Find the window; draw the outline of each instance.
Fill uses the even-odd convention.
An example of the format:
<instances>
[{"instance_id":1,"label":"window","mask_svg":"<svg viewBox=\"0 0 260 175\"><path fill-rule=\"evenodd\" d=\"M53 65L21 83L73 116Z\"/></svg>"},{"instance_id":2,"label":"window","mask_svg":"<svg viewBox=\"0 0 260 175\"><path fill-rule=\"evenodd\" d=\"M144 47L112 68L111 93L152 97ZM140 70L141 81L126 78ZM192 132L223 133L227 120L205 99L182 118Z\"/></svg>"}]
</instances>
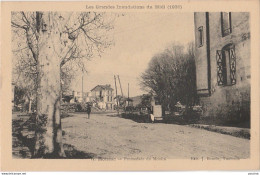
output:
<instances>
[{"instance_id":1,"label":"window","mask_svg":"<svg viewBox=\"0 0 260 175\"><path fill-rule=\"evenodd\" d=\"M228 35L232 32L231 21L231 12L221 12L221 23L222 33L222 37L224 37Z\"/></svg>"},{"instance_id":2,"label":"window","mask_svg":"<svg viewBox=\"0 0 260 175\"><path fill-rule=\"evenodd\" d=\"M217 62L217 82L219 86L232 85L236 84L236 59L234 45L230 44L226 46L221 50L217 50L216 58Z\"/></svg>"},{"instance_id":3,"label":"window","mask_svg":"<svg viewBox=\"0 0 260 175\"><path fill-rule=\"evenodd\" d=\"M200 47L203 46L203 26L200 26L198 29L199 39L198 43L199 42L198 46Z\"/></svg>"}]
</instances>

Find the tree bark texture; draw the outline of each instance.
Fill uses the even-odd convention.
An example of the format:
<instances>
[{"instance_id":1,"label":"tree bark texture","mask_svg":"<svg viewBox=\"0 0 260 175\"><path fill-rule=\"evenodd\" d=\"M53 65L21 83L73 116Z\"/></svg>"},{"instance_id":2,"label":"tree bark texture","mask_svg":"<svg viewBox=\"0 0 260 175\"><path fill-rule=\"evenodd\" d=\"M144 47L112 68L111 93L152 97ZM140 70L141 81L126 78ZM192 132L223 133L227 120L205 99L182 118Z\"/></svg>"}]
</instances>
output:
<instances>
[{"instance_id":1,"label":"tree bark texture","mask_svg":"<svg viewBox=\"0 0 260 175\"><path fill-rule=\"evenodd\" d=\"M35 142L34 158L56 158L64 156L62 141L62 132L61 127L60 108L61 92L60 75L60 60L55 50L60 45L56 43L59 42L60 33L57 31L56 24L53 17L51 12L37 12L37 27L36 27L38 35L38 46L37 73L38 71L37 80L37 106Z\"/></svg>"},{"instance_id":2,"label":"tree bark texture","mask_svg":"<svg viewBox=\"0 0 260 175\"><path fill-rule=\"evenodd\" d=\"M29 96L29 102L28 109L28 113L31 113L31 110L32 106L31 108L32 104L32 100Z\"/></svg>"}]
</instances>

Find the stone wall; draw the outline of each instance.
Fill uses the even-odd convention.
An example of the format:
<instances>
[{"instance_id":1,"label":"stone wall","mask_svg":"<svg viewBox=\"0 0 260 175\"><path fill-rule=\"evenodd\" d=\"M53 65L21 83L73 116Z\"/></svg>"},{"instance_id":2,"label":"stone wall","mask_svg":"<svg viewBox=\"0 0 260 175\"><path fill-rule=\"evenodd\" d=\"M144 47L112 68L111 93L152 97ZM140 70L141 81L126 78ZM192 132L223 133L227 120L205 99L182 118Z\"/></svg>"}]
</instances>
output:
<instances>
[{"instance_id":1,"label":"stone wall","mask_svg":"<svg viewBox=\"0 0 260 175\"><path fill-rule=\"evenodd\" d=\"M250 80L251 76L250 71L250 32L249 17L249 13L231 13L231 17L232 33L222 38L221 25L221 13L209 13L209 20L210 42L210 57L211 83L210 96L206 97L201 97L200 102L203 107L204 111L204 116L222 117L226 118L239 119L249 119L250 115ZM216 51L221 49L228 44L232 44L235 46L236 62L236 85L219 86L217 83L217 72ZM201 53L198 51L196 51L196 65L198 64L197 71L197 76L203 74L204 70L201 70L200 62L201 56L206 60L205 53ZM197 21L195 14L195 27ZM196 48L196 50L201 50L197 48Z\"/></svg>"},{"instance_id":2,"label":"stone wall","mask_svg":"<svg viewBox=\"0 0 260 175\"><path fill-rule=\"evenodd\" d=\"M196 63L195 61L197 71L196 72L196 80L198 93L201 94L208 93L207 88L208 90L208 85L207 60L207 56L206 37L206 13L204 12L194 13L195 27L195 37L196 39L195 44L196 50L195 48L196 61ZM200 46L199 41L199 34L198 30L200 26L201 27L203 28L203 44L204 45Z\"/></svg>"}]
</instances>

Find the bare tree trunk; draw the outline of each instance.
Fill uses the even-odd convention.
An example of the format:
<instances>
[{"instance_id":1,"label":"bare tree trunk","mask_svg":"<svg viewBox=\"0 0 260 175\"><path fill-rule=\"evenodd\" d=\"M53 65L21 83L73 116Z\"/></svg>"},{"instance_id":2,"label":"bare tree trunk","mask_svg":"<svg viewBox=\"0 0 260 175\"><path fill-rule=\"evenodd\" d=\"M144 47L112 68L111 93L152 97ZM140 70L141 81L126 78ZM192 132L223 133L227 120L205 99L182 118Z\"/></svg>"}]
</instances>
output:
<instances>
[{"instance_id":1,"label":"bare tree trunk","mask_svg":"<svg viewBox=\"0 0 260 175\"><path fill-rule=\"evenodd\" d=\"M35 144L34 157L57 158L64 155L62 140L61 122L60 115L60 96L61 92L60 77L60 60L55 53L55 47L59 33L55 29L55 25L52 14L49 12L37 12L40 21L37 26L39 35L38 42L39 47L38 50L38 59L37 68L38 72L37 83L37 105L36 128L36 140Z\"/></svg>"},{"instance_id":2,"label":"bare tree trunk","mask_svg":"<svg viewBox=\"0 0 260 175\"><path fill-rule=\"evenodd\" d=\"M63 148L62 139L62 135L61 118L61 111L60 109L61 105L60 107L61 99L61 94L60 92L60 96L56 104L55 105L54 123L54 149L56 153L57 153L59 157L65 157L65 154Z\"/></svg>"},{"instance_id":3,"label":"bare tree trunk","mask_svg":"<svg viewBox=\"0 0 260 175\"><path fill-rule=\"evenodd\" d=\"M29 102L28 113L31 113L32 100L29 96Z\"/></svg>"}]
</instances>

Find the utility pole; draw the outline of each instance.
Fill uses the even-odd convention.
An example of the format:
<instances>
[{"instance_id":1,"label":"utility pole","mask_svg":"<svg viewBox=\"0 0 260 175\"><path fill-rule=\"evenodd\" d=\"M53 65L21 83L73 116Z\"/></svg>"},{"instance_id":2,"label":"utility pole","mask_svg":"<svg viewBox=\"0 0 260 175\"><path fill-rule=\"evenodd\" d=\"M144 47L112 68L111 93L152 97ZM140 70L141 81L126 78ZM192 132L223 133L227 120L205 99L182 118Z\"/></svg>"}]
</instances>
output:
<instances>
[{"instance_id":1,"label":"utility pole","mask_svg":"<svg viewBox=\"0 0 260 175\"><path fill-rule=\"evenodd\" d=\"M115 84L116 94L117 106L117 110L119 116L119 99L117 93L117 87L116 80L116 76L114 75Z\"/></svg>"},{"instance_id":2,"label":"utility pole","mask_svg":"<svg viewBox=\"0 0 260 175\"><path fill-rule=\"evenodd\" d=\"M129 96L129 82L128 85L128 107L129 105L129 99L130 101Z\"/></svg>"},{"instance_id":3,"label":"utility pole","mask_svg":"<svg viewBox=\"0 0 260 175\"><path fill-rule=\"evenodd\" d=\"M84 98L83 91L83 85L84 87L83 83L84 75L84 71L82 67L82 102L84 102L83 98L84 100L83 96Z\"/></svg>"},{"instance_id":4,"label":"utility pole","mask_svg":"<svg viewBox=\"0 0 260 175\"><path fill-rule=\"evenodd\" d=\"M118 80L120 85L121 93L124 104L124 108L126 107L126 103L125 105L126 101L124 101L124 97L121 84L119 74L118 76Z\"/></svg>"},{"instance_id":5,"label":"utility pole","mask_svg":"<svg viewBox=\"0 0 260 175\"><path fill-rule=\"evenodd\" d=\"M120 79L118 74L118 80L120 85L121 93L122 97L124 97L121 84Z\"/></svg>"}]
</instances>

